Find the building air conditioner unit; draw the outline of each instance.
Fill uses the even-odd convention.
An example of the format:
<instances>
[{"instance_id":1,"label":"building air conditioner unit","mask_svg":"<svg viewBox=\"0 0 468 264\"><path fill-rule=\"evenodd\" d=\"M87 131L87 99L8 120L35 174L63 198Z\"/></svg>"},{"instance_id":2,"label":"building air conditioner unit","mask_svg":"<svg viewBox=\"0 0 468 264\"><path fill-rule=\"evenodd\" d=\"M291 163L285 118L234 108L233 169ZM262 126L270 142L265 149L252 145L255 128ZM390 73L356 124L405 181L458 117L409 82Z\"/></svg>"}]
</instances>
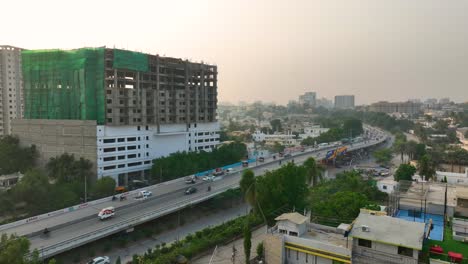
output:
<instances>
[{"instance_id":1,"label":"building air conditioner unit","mask_svg":"<svg viewBox=\"0 0 468 264\"><path fill-rule=\"evenodd\" d=\"M362 232L370 232L370 230L369 226L362 225L364 226L360 227L362 228Z\"/></svg>"}]
</instances>

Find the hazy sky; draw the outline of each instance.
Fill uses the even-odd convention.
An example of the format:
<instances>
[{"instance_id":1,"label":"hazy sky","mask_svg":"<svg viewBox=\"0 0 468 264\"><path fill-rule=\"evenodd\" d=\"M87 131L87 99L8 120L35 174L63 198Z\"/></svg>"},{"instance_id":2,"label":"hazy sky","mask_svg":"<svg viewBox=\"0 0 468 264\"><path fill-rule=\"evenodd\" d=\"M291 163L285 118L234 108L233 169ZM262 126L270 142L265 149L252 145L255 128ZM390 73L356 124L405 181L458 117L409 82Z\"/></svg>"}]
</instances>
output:
<instances>
[{"instance_id":1,"label":"hazy sky","mask_svg":"<svg viewBox=\"0 0 468 264\"><path fill-rule=\"evenodd\" d=\"M404 100L408 98L449 97L457 101L468 101L468 0L290 0L286 1L266 0L208 0L120 1L82 0L78 1L50 0L33 1L15 0L0 3L0 44L8 44L31 49L42 48L58 48L67 49L85 46L102 46L123 48L217 64L219 72L219 100L232 102L261 100L284 103L307 91L316 91L319 97L324 96L330 98L337 94L355 94L358 105L379 100Z\"/></svg>"}]
</instances>

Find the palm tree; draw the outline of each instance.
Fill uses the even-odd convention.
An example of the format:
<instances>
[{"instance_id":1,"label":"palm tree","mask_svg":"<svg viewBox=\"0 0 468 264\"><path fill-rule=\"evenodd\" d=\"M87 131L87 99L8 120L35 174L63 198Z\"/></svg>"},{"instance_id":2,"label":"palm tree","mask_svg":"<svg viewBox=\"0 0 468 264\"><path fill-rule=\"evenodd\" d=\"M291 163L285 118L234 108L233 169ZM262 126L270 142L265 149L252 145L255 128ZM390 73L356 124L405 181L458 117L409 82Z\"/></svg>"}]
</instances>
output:
<instances>
[{"instance_id":1,"label":"palm tree","mask_svg":"<svg viewBox=\"0 0 468 264\"><path fill-rule=\"evenodd\" d=\"M425 180L429 180L430 179L434 176L435 172L435 167L430 157L426 154L419 159L418 164L418 170L420 174L421 178L423 178L423 176Z\"/></svg>"},{"instance_id":2,"label":"palm tree","mask_svg":"<svg viewBox=\"0 0 468 264\"><path fill-rule=\"evenodd\" d=\"M312 182L312 186L315 186L319 181L323 180L323 172L326 170L319 164L317 164L314 158L310 157L305 161L303 165L307 172L306 177L307 175L307 179L309 186Z\"/></svg>"},{"instance_id":3,"label":"palm tree","mask_svg":"<svg viewBox=\"0 0 468 264\"><path fill-rule=\"evenodd\" d=\"M256 202L256 181L255 176L252 170L245 170L242 175L241 178L240 183L240 187L241 191L245 198L245 199L250 205L251 206L255 208Z\"/></svg>"},{"instance_id":4,"label":"palm tree","mask_svg":"<svg viewBox=\"0 0 468 264\"><path fill-rule=\"evenodd\" d=\"M406 142L402 141L396 141L393 147L393 148L395 152L400 154L401 158L401 161L403 164L404 160L404 155L406 151Z\"/></svg>"}]
</instances>

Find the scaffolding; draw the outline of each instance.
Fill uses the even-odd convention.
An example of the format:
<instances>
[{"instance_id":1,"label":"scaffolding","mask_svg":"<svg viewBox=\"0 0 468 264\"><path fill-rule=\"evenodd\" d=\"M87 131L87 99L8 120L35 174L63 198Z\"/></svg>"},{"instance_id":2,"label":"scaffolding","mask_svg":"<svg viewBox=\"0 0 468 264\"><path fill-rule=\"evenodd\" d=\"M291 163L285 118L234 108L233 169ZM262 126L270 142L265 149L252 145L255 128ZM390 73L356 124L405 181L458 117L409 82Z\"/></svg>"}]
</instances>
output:
<instances>
[{"instance_id":1,"label":"scaffolding","mask_svg":"<svg viewBox=\"0 0 468 264\"><path fill-rule=\"evenodd\" d=\"M105 124L104 54L105 48L83 48L81 49L67 51L61 50L28 50L22 51L22 62L23 72L25 109L24 114L24 118L29 119L57 119L80 120L96 120L98 124Z\"/></svg>"}]
</instances>

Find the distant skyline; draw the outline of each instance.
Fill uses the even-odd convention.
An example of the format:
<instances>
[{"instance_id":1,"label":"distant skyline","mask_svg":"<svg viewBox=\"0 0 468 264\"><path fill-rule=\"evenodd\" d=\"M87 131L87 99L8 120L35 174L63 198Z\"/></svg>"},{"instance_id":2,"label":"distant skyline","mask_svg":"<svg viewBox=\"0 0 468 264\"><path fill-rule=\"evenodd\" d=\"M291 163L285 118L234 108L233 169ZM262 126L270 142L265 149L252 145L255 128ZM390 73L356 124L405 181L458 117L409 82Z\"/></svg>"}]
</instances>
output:
<instances>
[{"instance_id":1,"label":"distant skyline","mask_svg":"<svg viewBox=\"0 0 468 264\"><path fill-rule=\"evenodd\" d=\"M468 101L468 1L460 0L443 1L437 0L398 0L386 1L364 0L294 0L290 1L268 0L254 0L222 1L218 0L144 1L93 1L87 0L66 2L55 0L33 1L18 0L2 2L2 14L0 18L0 44L12 45L30 49L45 49L55 48L66 49L103 46L121 48L217 64L219 72L219 101L236 103L240 101L252 102L258 100L284 104L307 91L317 92L317 98L325 97L332 100L335 95L350 94L355 95L357 105L381 101L405 101L410 98L438 98L447 97L456 102Z\"/></svg>"}]
</instances>

